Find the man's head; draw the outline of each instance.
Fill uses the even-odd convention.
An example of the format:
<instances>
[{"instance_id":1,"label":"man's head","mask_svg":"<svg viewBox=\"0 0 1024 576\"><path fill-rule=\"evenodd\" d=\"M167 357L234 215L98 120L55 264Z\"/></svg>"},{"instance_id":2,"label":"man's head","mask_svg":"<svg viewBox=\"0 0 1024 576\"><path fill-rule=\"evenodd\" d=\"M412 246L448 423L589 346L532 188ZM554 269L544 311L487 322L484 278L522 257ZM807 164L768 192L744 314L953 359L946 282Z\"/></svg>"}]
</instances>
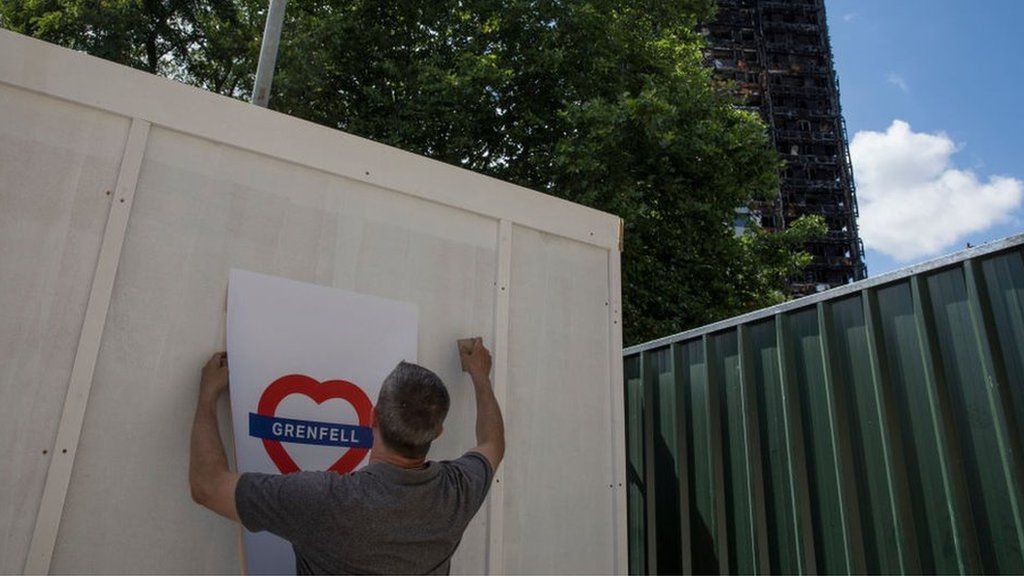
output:
<instances>
[{"instance_id":1,"label":"man's head","mask_svg":"<svg viewBox=\"0 0 1024 576\"><path fill-rule=\"evenodd\" d=\"M385 379L382 385L375 410L376 416L376 426L382 439L390 449L408 458L424 458L429 450L432 441L440 435L450 404L449 394L442 380L433 372L418 365L401 361Z\"/></svg>"}]
</instances>

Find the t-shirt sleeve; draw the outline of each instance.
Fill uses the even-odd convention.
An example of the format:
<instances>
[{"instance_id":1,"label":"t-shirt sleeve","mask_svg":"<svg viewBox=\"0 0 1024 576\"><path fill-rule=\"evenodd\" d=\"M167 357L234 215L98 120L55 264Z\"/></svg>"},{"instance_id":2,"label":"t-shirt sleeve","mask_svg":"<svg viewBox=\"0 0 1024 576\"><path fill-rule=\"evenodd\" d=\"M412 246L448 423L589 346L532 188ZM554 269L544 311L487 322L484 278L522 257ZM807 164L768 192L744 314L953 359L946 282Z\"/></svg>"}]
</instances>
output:
<instances>
[{"instance_id":1,"label":"t-shirt sleeve","mask_svg":"<svg viewBox=\"0 0 1024 576\"><path fill-rule=\"evenodd\" d=\"M480 453L473 451L469 451L459 458L449 462L456 473L456 477L464 498L464 506L471 517L482 504L489 490L494 473L488 460Z\"/></svg>"},{"instance_id":2,"label":"t-shirt sleeve","mask_svg":"<svg viewBox=\"0 0 1024 576\"><path fill-rule=\"evenodd\" d=\"M304 533L308 534L311 527L315 526L324 519L324 513L329 508L325 504L329 494L329 482L325 472L298 472L292 474L282 475L255 473L243 473L239 479L235 493L236 506L241 523L247 529L253 532L268 531L294 543Z\"/></svg>"}]
</instances>

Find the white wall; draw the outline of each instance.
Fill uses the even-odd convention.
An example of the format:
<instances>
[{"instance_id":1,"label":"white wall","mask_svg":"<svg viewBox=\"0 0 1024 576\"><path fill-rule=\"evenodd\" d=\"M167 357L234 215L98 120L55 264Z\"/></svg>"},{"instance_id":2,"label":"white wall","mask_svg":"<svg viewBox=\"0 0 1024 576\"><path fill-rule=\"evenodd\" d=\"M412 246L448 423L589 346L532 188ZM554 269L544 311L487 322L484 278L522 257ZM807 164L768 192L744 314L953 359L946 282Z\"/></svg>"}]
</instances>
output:
<instances>
[{"instance_id":1,"label":"white wall","mask_svg":"<svg viewBox=\"0 0 1024 576\"><path fill-rule=\"evenodd\" d=\"M110 201L105 192L113 188L128 129L128 119L45 98L0 83L0 463L0 573L16 573L22 570L38 509L88 297Z\"/></svg>"},{"instance_id":2,"label":"white wall","mask_svg":"<svg viewBox=\"0 0 1024 576\"><path fill-rule=\"evenodd\" d=\"M624 573L626 564L617 218L374 143L2 31L0 33L0 460L0 573L47 569L57 573L236 572L239 568L237 528L192 504L187 489L188 436L200 365L210 352L223 346L227 270L235 267L417 303L420 311L419 360L448 381L454 402L444 434L430 456L452 458L473 445L473 397L456 361L454 338L481 333L495 352L495 387L506 413L509 448L486 507L470 525L453 565L453 573ZM224 409L223 434L231 434Z\"/></svg>"}]
</instances>

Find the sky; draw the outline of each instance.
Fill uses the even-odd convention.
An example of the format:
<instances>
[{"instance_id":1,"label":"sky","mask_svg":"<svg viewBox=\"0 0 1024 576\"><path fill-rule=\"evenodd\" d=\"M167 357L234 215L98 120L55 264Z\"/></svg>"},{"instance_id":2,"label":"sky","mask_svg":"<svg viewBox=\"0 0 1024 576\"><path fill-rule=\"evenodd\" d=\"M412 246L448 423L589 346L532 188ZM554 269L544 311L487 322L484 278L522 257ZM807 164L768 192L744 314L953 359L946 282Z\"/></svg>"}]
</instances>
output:
<instances>
[{"instance_id":1,"label":"sky","mask_svg":"<svg viewBox=\"0 0 1024 576\"><path fill-rule=\"evenodd\" d=\"M1024 20L1024 0L825 0L833 53L841 88L841 103L848 130L860 213L859 224L865 247L869 275L876 275L985 242L1024 232L1024 35L1019 28Z\"/></svg>"}]
</instances>

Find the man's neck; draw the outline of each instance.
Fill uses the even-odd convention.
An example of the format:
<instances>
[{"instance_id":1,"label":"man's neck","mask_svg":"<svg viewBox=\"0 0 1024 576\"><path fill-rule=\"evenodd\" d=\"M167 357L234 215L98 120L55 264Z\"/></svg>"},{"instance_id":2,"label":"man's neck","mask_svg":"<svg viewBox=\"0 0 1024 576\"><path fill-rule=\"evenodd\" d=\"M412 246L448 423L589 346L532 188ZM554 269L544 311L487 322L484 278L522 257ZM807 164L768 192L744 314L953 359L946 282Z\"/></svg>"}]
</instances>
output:
<instances>
[{"instance_id":1,"label":"man's neck","mask_svg":"<svg viewBox=\"0 0 1024 576\"><path fill-rule=\"evenodd\" d=\"M369 463L386 463L404 469L418 469L425 467L425 458L412 458L406 457L393 451L382 442L378 441L371 450L369 458Z\"/></svg>"}]
</instances>

